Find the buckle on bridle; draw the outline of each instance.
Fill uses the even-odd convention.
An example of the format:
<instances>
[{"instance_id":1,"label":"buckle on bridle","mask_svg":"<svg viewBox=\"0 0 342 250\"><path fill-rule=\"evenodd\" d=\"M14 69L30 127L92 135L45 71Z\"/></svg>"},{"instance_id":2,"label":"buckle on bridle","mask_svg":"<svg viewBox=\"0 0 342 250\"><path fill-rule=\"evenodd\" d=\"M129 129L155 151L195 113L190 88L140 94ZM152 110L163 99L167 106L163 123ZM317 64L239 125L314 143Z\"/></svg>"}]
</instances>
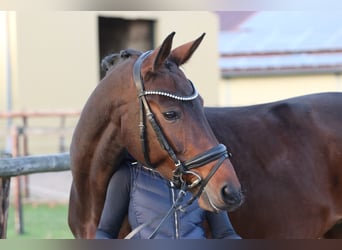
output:
<instances>
[{"instance_id":1,"label":"buckle on bridle","mask_svg":"<svg viewBox=\"0 0 342 250\"><path fill-rule=\"evenodd\" d=\"M182 165L181 161L179 159L175 164L176 168L180 168Z\"/></svg>"},{"instance_id":2,"label":"buckle on bridle","mask_svg":"<svg viewBox=\"0 0 342 250\"><path fill-rule=\"evenodd\" d=\"M181 162L180 163L179 159L177 163L175 163L176 168L173 172L172 182L176 188L181 189L188 190L193 188L200 184L202 181L202 180L201 176L197 173L193 171L189 170L186 170ZM183 178L184 175L188 175L186 174L190 174L196 177L196 180L194 181L190 184L186 184L186 182Z\"/></svg>"},{"instance_id":3,"label":"buckle on bridle","mask_svg":"<svg viewBox=\"0 0 342 250\"><path fill-rule=\"evenodd\" d=\"M176 163L175 161L175 165L176 167L174 171L173 169L173 174L171 182L172 182L177 189L180 189L183 185L184 181L182 177L183 171L184 173L184 169L183 165L179 159Z\"/></svg>"},{"instance_id":4,"label":"buckle on bridle","mask_svg":"<svg viewBox=\"0 0 342 250\"><path fill-rule=\"evenodd\" d=\"M195 176L196 178L196 180L191 183L192 184L186 185L187 189L191 189L199 185L202 181L202 179L200 175L195 172L191 171L185 171L184 175L185 174L190 174Z\"/></svg>"}]
</instances>

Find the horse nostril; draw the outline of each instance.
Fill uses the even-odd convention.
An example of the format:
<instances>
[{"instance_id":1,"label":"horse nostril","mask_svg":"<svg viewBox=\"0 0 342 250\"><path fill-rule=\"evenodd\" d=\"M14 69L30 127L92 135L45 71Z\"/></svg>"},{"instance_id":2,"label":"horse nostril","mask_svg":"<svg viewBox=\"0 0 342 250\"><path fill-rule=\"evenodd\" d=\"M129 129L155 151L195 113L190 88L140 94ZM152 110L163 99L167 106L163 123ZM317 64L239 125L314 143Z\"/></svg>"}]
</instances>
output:
<instances>
[{"instance_id":1,"label":"horse nostril","mask_svg":"<svg viewBox=\"0 0 342 250\"><path fill-rule=\"evenodd\" d=\"M224 200L229 199L230 193L229 195L230 190L229 192L229 188L227 185L223 187L221 191L222 195L222 196Z\"/></svg>"},{"instance_id":2,"label":"horse nostril","mask_svg":"<svg viewBox=\"0 0 342 250\"><path fill-rule=\"evenodd\" d=\"M223 187L221 191L222 197L225 202L225 203L230 204L240 203L241 199L241 197L240 192L235 191L235 190L228 185L227 185Z\"/></svg>"}]
</instances>

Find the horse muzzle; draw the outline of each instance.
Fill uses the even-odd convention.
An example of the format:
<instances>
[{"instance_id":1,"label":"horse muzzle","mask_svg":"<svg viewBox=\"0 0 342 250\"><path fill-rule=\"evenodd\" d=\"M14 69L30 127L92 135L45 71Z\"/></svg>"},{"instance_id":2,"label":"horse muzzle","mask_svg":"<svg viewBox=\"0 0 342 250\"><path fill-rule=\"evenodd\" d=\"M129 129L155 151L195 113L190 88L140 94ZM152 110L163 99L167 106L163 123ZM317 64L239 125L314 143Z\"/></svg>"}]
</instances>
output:
<instances>
[{"instance_id":1,"label":"horse muzzle","mask_svg":"<svg viewBox=\"0 0 342 250\"><path fill-rule=\"evenodd\" d=\"M212 189L208 186L203 192L198 201L200 207L208 211L217 212L224 210L230 212L236 210L244 201L244 196L242 193L240 188L236 189L229 184L221 188L221 192L217 192Z\"/></svg>"},{"instance_id":2,"label":"horse muzzle","mask_svg":"<svg viewBox=\"0 0 342 250\"><path fill-rule=\"evenodd\" d=\"M225 210L232 210L237 208L242 202L243 198L239 181L231 164L228 159L231 155L223 144L218 144L218 145L188 161L181 163L175 171L172 180L176 187L186 190L190 190L193 194L193 196L189 203L193 202L197 198L199 198L200 206L205 209L210 211ZM206 166L208 169L208 164L213 165L209 171L197 169ZM189 185L185 179L187 177L191 177L192 181ZM203 179L201 176L200 171L202 173ZM207 173L203 176L203 172Z\"/></svg>"}]
</instances>

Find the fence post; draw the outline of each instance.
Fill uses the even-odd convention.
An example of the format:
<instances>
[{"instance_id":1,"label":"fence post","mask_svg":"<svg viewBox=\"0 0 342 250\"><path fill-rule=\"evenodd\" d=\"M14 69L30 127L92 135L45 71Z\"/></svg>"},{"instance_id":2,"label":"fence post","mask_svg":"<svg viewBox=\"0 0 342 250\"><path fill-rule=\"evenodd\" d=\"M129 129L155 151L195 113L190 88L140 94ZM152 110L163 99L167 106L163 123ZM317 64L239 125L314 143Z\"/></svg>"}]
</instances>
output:
<instances>
[{"instance_id":1,"label":"fence post","mask_svg":"<svg viewBox=\"0 0 342 250\"><path fill-rule=\"evenodd\" d=\"M65 144L65 138L64 134L61 134L59 140L59 152L62 153L66 151ZM61 115L60 126L61 129L63 130L65 127L65 123L66 117L65 115Z\"/></svg>"},{"instance_id":2,"label":"fence post","mask_svg":"<svg viewBox=\"0 0 342 250\"><path fill-rule=\"evenodd\" d=\"M0 239L5 239L7 236L7 229L8 213L9 203L10 183L10 177L0 177ZM0 151L0 158L8 158L12 156L9 154L1 153Z\"/></svg>"},{"instance_id":3,"label":"fence post","mask_svg":"<svg viewBox=\"0 0 342 250\"><path fill-rule=\"evenodd\" d=\"M13 197L14 195L14 213L15 227L17 234L24 234L23 217L22 201L21 194L21 180L20 176L16 176L15 178L14 176L14 181L15 185L13 190L14 192ZM12 139L12 156L14 157L18 157L19 155L19 132L17 127L13 126L12 129L11 133Z\"/></svg>"},{"instance_id":4,"label":"fence post","mask_svg":"<svg viewBox=\"0 0 342 250\"><path fill-rule=\"evenodd\" d=\"M21 133L23 140L23 149L22 154L23 156L27 156L29 154L28 149L28 137L26 133L26 130L28 126L28 118L27 116L23 116L23 127ZM24 177L23 175L24 185L24 194L25 198L29 198L29 193L30 195L29 188L29 177L30 176L26 175Z\"/></svg>"}]
</instances>

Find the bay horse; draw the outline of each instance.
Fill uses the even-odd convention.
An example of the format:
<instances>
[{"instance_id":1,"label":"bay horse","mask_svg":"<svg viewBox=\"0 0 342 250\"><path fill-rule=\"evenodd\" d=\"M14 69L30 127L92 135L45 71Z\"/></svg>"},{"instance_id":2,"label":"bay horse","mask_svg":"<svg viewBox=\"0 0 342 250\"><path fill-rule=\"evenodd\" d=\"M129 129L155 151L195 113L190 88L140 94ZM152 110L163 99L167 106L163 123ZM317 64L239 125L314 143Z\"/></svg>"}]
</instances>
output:
<instances>
[{"instance_id":1,"label":"bay horse","mask_svg":"<svg viewBox=\"0 0 342 250\"><path fill-rule=\"evenodd\" d=\"M342 219L342 93L335 93L321 93L302 96L265 104L241 107L206 108L205 112L208 120L218 140L230 148L233 155L231 159L245 194L245 202L236 211L229 213L232 223L237 232L244 238L342 238L342 228L340 223Z\"/></svg>"},{"instance_id":2,"label":"bay horse","mask_svg":"<svg viewBox=\"0 0 342 250\"><path fill-rule=\"evenodd\" d=\"M165 177L173 181L176 186L189 189L193 194L193 198L199 198L199 204L202 208L210 211L223 210L233 210L240 206L243 200L240 184L230 160L226 147L219 143L209 125L204 113L203 101L199 95L195 87L179 67L188 61L203 39L204 34L194 41L182 45L172 50L173 31L157 49L143 53L135 50L125 50L111 57L115 62L88 99L83 109L73 135L70 150L71 170L73 179L70 194L68 222L71 230L76 238L93 238L103 207L107 186L110 178L117 168L126 149L137 160L147 166L156 169Z\"/></svg>"},{"instance_id":3,"label":"bay horse","mask_svg":"<svg viewBox=\"0 0 342 250\"><path fill-rule=\"evenodd\" d=\"M233 155L231 160L241 184L245 198L244 203L235 211L229 212L229 216L236 232L243 238L296 239L342 238L342 93L321 93L301 96L279 101L257 105L238 107L205 107L205 114L218 140L230 148ZM121 238L131 231L126 219L121 228Z\"/></svg>"}]
</instances>

